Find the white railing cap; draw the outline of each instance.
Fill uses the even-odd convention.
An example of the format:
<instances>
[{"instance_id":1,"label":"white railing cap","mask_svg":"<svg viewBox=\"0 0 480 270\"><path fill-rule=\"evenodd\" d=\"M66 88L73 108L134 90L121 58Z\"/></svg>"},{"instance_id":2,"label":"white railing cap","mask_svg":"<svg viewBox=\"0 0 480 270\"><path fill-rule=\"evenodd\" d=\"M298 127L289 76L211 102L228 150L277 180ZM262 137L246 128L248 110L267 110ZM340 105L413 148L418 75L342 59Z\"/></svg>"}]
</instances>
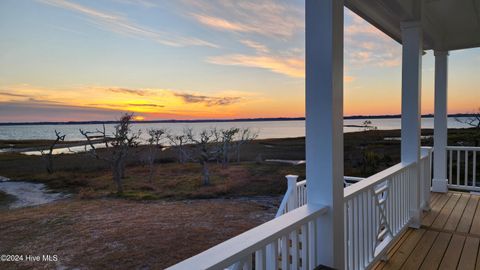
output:
<instances>
[{"instance_id":1,"label":"white railing cap","mask_svg":"<svg viewBox=\"0 0 480 270\"><path fill-rule=\"evenodd\" d=\"M297 183L297 187L300 186L305 185L307 181L306 179L298 182Z\"/></svg>"}]
</instances>

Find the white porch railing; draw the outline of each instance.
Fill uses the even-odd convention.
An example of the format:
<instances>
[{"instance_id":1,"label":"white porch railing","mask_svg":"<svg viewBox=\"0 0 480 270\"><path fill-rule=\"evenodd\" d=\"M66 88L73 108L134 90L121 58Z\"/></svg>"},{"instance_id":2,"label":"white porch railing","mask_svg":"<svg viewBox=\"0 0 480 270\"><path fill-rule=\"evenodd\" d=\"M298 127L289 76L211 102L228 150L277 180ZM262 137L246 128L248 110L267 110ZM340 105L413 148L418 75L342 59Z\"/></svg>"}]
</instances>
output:
<instances>
[{"instance_id":1,"label":"white porch railing","mask_svg":"<svg viewBox=\"0 0 480 270\"><path fill-rule=\"evenodd\" d=\"M390 245L408 226L417 208L417 195L420 191L420 205L428 209L428 204L431 180L431 148L422 148L420 163L399 164L348 186L344 190L345 268L349 270L367 269L384 255ZM227 269L231 270L258 269L313 269L318 266L317 255L319 249L329 247L321 247L317 238L317 231L320 218L328 211L327 207L307 204L307 181L297 182L297 176L287 176L289 183L286 194L276 218L169 268L170 270L191 269ZM362 179L357 178L350 181Z\"/></svg>"},{"instance_id":2,"label":"white porch railing","mask_svg":"<svg viewBox=\"0 0 480 270\"><path fill-rule=\"evenodd\" d=\"M317 266L316 253L318 248L316 238L316 229L318 226L318 221L321 217L327 211L327 207L310 205L305 205L290 212L252 229L238 236L224 242L210 249L173 266L167 269L174 270L209 269L228 269L237 270L253 269L257 270L270 269L300 269L302 270L313 269Z\"/></svg>"},{"instance_id":3,"label":"white porch railing","mask_svg":"<svg viewBox=\"0 0 480 270\"><path fill-rule=\"evenodd\" d=\"M294 175L286 175L288 185L287 190L284 196L275 217L278 217L295 209L306 204L307 202L307 197L306 180L304 180L297 182L298 176ZM344 184L346 187L365 179L360 177L344 176Z\"/></svg>"},{"instance_id":4,"label":"white porch railing","mask_svg":"<svg viewBox=\"0 0 480 270\"><path fill-rule=\"evenodd\" d=\"M415 208L417 189L420 188L421 207L425 210L429 208L431 180L432 147L422 147L418 175L421 183L417 183L417 172L415 163L407 164L398 164L368 178L350 177L345 175L345 186L344 195L345 207L344 211L346 244L345 249L346 269L364 269L382 257L389 245L408 225L412 216L412 212ZM307 184L306 180L296 182L296 176L288 175L288 188L278 212L277 216L287 213L300 206L306 204Z\"/></svg>"},{"instance_id":5,"label":"white porch railing","mask_svg":"<svg viewBox=\"0 0 480 270\"><path fill-rule=\"evenodd\" d=\"M447 146L447 150L448 178L448 187L454 189L472 191L480 191L480 181L477 180L477 152L480 152L480 147Z\"/></svg>"},{"instance_id":6,"label":"white porch railing","mask_svg":"<svg viewBox=\"0 0 480 270\"><path fill-rule=\"evenodd\" d=\"M416 163L404 164L400 163L353 185L346 187L344 191L344 202L345 236L346 241L345 252L345 269L366 269L382 257L390 245L407 227L411 221L413 210L416 210L417 190L420 189L420 205L427 209L430 196L431 174L431 157L432 149L428 147L422 147L422 151L418 171ZM416 182L418 176L420 183Z\"/></svg>"},{"instance_id":7,"label":"white porch railing","mask_svg":"<svg viewBox=\"0 0 480 270\"><path fill-rule=\"evenodd\" d=\"M411 210L415 209L416 193L419 187L416 174L416 163L404 164L400 163L349 187L345 188L344 194L345 236L346 240L345 253L345 269L364 269L379 259L392 241L407 227L412 216Z\"/></svg>"}]
</instances>

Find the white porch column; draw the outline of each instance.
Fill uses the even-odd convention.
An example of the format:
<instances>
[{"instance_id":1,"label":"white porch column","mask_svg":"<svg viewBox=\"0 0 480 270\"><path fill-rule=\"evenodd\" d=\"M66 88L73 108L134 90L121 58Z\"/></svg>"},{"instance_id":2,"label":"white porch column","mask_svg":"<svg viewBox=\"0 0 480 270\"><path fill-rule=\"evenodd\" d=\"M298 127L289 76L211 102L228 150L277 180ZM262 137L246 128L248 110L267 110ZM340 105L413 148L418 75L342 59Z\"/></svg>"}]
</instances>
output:
<instances>
[{"instance_id":1,"label":"white porch column","mask_svg":"<svg viewBox=\"0 0 480 270\"><path fill-rule=\"evenodd\" d=\"M415 21L413 22L402 22L401 26L402 32L402 108L401 131L401 161L404 163L416 162L418 164L420 159L421 113L421 75L423 44L423 36L420 22ZM416 183L418 192L413 196L415 201L414 206L411 210L413 218L411 227L420 227L421 212L420 197L420 171L417 165Z\"/></svg>"},{"instance_id":2,"label":"white porch column","mask_svg":"<svg viewBox=\"0 0 480 270\"><path fill-rule=\"evenodd\" d=\"M432 192L442 192L444 193L448 191L447 184L447 155L446 150L448 133L447 124L447 100L448 78L448 51L434 51L435 59L435 81L434 130L434 176L432 182Z\"/></svg>"},{"instance_id":3,"label":"white porch column","mask_svg":"<svg viewBox=\"0 0 480 270\"><path fill-rule=\"evenodd\" d=\"M306 171L308 190L308 204L322 204L330 207L328 213L321 217L317 231L317 252L316 265L320 264L338 269L344 269L344 249L343 176L343 69L343 0L306 0Z\"/></svg>"}]
</instances>

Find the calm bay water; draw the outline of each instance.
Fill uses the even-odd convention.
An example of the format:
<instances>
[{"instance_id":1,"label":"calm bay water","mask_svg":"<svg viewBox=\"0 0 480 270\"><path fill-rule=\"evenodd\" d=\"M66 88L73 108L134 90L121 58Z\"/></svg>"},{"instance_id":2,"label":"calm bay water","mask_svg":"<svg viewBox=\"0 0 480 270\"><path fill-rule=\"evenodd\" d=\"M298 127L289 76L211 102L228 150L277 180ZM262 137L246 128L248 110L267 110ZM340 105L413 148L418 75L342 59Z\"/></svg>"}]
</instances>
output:
<instances>
[{"instance_id":1,"label":"calm bay water","mask_svg":"<svg viewBox=\"0 0 480 270\"><path fill-rule=\"evenodd\" d=\"M197 131L207 128L227 129L232 127L249 128L257 132L262 139L269 138L280 138L305 136L305 121L257 121L255 122L215 122L193 123L140 123L132 125L134 130L142 130L144 137L146 134L146 130L154 128L166 128L175 134L180 134L184 128L191 128ZM98 125L36 125L14 126L0 126L0 140L51 139L55 138L55 130L59 131L66 135L66 140L84 140L78 129L90 131L94 131L103 127ZM399 118L393 118L389 119L369 119L378 129L383 130L399 129L401 126L401 122ZM363 128L353 127L348 127L348 125L361 125L366 119L347 119L343 122L345 123L344 132L350 132L361 131ZM468 126L457 121L453 118L448 118L448 128L463 128ZM433 118L422 118L422 128L433 128ZM107 132L112 133L114 124L106 125Z\"/></svg>"}]
</instances>

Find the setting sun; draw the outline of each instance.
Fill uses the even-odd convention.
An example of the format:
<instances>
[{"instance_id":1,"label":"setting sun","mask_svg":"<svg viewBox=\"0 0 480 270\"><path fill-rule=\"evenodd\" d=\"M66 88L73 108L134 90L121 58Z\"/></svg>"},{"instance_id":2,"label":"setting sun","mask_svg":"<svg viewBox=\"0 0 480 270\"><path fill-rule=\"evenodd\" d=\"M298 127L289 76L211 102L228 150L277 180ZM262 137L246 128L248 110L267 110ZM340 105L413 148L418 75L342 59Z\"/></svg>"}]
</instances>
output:
<instances>
[{"instance_id":1,"label":"setting sun","mask_svg":"<svg viewBox=\"0 0 480 270\"><path fill-rule=\"evenodd\" d=\"M144 121L145 119L145 117L140 115L135 115L133 118L134 121Z\"/></svg>"}]
</instances>

